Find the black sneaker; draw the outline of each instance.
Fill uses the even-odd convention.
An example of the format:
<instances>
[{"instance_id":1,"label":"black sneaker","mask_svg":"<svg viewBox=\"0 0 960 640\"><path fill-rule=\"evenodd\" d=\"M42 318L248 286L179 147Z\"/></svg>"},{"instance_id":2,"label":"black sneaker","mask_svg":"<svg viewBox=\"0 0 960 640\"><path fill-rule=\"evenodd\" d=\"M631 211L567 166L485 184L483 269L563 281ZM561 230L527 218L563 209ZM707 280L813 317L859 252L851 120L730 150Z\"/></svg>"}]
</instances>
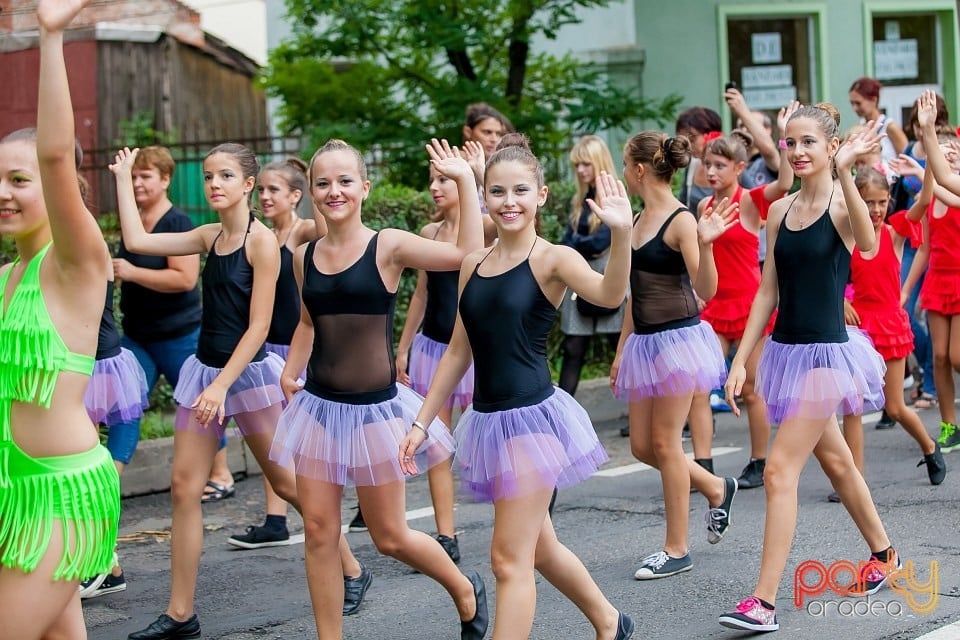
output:
<instances>
[{"instance_id":1,"label":"black sneaker","mask_svg":"<svg viewBox=\"0 0 960 640\"><path fill-rule=\"evenodd\" d=\"M459 563L461 556L458 543L458 539L456 535L452 537L437 534L436 539L450 558L455 564Z\"/></svg>"},{"instance_id":2,"label":"black sneaker","mask_svg":"<svg viewBox=\"0 0 960 640\"><path fill-rule=\"evenodd\" d=\"M363 600L364 596L372 581L372 575L361 563L361 574L356 577L344 577L344 600L342 612L344 616L356 614Z\"/></svg>"},{"instance_id":3,"label":"black sneaker","mask_svg":"<svg viewBox=\"0 0 960 640\"><path fill-rule=\"evenodd\" d=\"M716 544L722 540L729 527L732 522L731 511L733 500L738 490L738 484L736 479L732 477L726 477L724 480L724 497L722 503L716 507L709 508L706 514L707 532L707 539L710 544Z\"/></svg>"},{"instance_id":4,"label":"black sneaker","mask_svg":"<svg viewBox=\"0 0 960 640\"><path fill-rule=\"evenodd\" d=\"M947 453L960 448L960 430L956 425L942 421L940 424L941 432L937 440L943 453Z\"/></svg>"},{"instance_id":5,"label":"black sneaker","mask_svg":"<svg viewBox=\"0 0 960 640\"><path fill-rule=\"evenodd\" d=\"M363 518L362 513L358 506L356 514L349 524L348 529L351 532L363 532L368 530Z\"/></svg>"},{"instance_id":6,"label":"black sneaker","mask_svg":"<svg viewBox=\"0 0 960 640\"><path fill-rule=\"evenodd\" d=\"M885 409L882 413L881 417L875 426L876 429L881 430L893 429L896 425L896 423L887 413Z\"/></svg>"},{"instance_id":7,"label":"black sneaker","mask_svg":"<svg viewBox=\"0 0 960 640\"><path fill-rule=\"evenodd\" d=\"M743 489L758 488L764 485L763 475L765 468L766 459L751 459L742 471L737 480L738 484L738 488Z\"/></svg>"},{"instance_id":8,"label":"black sneaker","mask_svg":"<svg viewBox=\"0 0 960 640\"><path fill-rule=\"evenodd\" d=\"M97 590L110 574L111 573L104 573L87 579L80 582L78 589L81 600L93 597Z\"/></svg>"},{"instance_id":9,"label":"black sneaker","mask_svg":"<svg viewBox=\"0 0 960 640\"><path fill-rule=\"evenodd\" d=\"M161 614L156 620L143 630L129 634L127 640L168 640L186 638L199 638L201 634L200 624L196 613L184 621L177 621L165 614Z\"/></svg>"},{"instance_id":10,"label":"black sneaker","mask_svg":"<svg viewBox=\"0 0 960 640\"><path fill-rule=\"evenodd\" d=\"M692 561L688 553L681 557L675 557L669 556L665 551L660 551L643 559L640 567L635 573L634 577L638 580L644 580L657 579L672 576L682 572L689 571L692 567Z\"/></svg>"},{"instance_id":11,"label":"black sneaker","mask_svg":"<svg viewBox=\"0 0 960 640\"><path fill-rule=\"evenodd\" d=\"M283 546L290 544L290 538L288 530L285 526L279 529L265 526L247 526L246 533L231 536L226 543L239 548L248 549L254 549L266 547Z\"/></svg>"},{"instance_id":12,"label":"black sneaker","mask_svg":"<svg viewBox=\"0 0 960 640\"><path fill-rule=\"evenodd\" d=\"M91 591L84 592L81 584L81 591L80 595L81 599L87 599L94 598L118 592L125 591L127 586L122 572L118 577L111 574L107 574L97 587Z\"/></svg>"},{"instance_id":13,"label":"black sneaker","mask_svg":"<svg viewBox=\"0 0 960 640\"><path fill-rule=\"evenodd\" d=\"M930 454L925 454L923 458L916 466L919 467L926 464L929 479L932 485L938 485L942 483L946 474L946 467L939 443L935 443L935 451Z\"/></svg>"}]
</instances>

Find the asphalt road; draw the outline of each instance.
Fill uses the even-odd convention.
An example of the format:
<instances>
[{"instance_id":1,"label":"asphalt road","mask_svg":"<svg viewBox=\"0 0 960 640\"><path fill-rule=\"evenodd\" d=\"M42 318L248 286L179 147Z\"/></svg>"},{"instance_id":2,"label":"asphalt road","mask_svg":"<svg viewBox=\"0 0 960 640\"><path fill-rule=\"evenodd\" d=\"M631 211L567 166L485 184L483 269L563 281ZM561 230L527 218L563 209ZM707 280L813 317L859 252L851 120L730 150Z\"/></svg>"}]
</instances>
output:
<instances>
[{"instance_id":1,"label":"asphalt road","mask_svg":"<svg viewBox=\"0 0 960 640\"><path fill-rule=\"evenodd\" d=\"M914 561L917 583L927 582L936 567L936 589L913 592L915 608L930 603L931 613L917 613L901 595L887 589L866 601L845 599L827 592L802 609L794 606L794 571L801 562L814 559L827 566L838 560L865 560L869 552L842 506L825 501L831 487L813 459L801 478L799 525L777 602L781 631L773 637L803 640L859 639L870 640L915 639L960 619L960 452L947 454L948 476L938 488L928 484L918 448L901 429L880 431L866 425L867 479L890 537L903 559ZM703 518L706 502L696 494L691 497L690 548L695 568L686 574L655 581L637 582L632 577L642 557L661 549L664 527L660 480L656 471L643 470L594 478L561 493L554 518L559 538L578 554L610 600L638 622L637 638L692 639L745 637L717 625L717 617L751 592L759 569L765 496L762 489L741 491L733 505L733 525L721 544L707 545ZM237 483L237 497L204 507L206 534L196 602L205 638L237 640L268 639L300 640L316 637L304 573L302 544L251 551L237 551L225 543L228 536L262 520L262 483L256 478ZM125 639L128 633L144 627L166 608L169 574L169 494L124 500L119 551L129 586L126 591L84 602L90 639ZM349 533L349 540L359 558L371 569L375 577L359 615L344 619L345 638L408 640L455 639L460 632L454 607L440 586L397 561L378 555L367 533ZM538 578L538 606L532 639L595 638L585 618L547 582ZM488 560L492 526L492 507L462 502L456 509L463 568L478 568L492 592L495 587ZM746 422L718 413L715 463L718 474L738 475L749 454ZM618 435L622 422L605 422L596 426L611 459L605 470L633 464L627 440ZM408 511L430 506L425 478L408 482ZM411 526L433 533L433 517L412 518ZM920 412L931 434L936 435L937 411ZM348 491L344 504L344 522L349 522L355 502ZM960 638L960 625L941 632L937 640ZM291 513L291 533L303 531L297 514Z\"/></svg>"}]
</instances>

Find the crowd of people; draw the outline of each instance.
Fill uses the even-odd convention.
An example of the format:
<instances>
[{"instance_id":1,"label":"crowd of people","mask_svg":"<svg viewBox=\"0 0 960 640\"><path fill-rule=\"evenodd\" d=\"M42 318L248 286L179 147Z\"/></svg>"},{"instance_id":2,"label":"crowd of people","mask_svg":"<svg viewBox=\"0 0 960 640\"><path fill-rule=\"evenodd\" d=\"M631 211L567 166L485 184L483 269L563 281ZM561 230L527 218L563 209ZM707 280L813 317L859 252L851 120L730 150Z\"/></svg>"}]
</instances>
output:
<instances>
[{"instance_id":1,"label":"crowd of people","mask_svg":"<svg viewBox=\"0 0 960 640\"><path fill-rule=\"evenodd\" d=\"M63 52L63 33L86 2L38 4L41 59L37 125L0 138L0 233L14 240L18 256L0 275L0 638L85 638L81 598L120 592L127 586L115 549L120 512L119 475L132 459L149 390L161 374L174 386L175 417L169 600L162 614L130 640L200 637L194 603L203 539L202 501L226 498L235 491L224 458L225 427L232 419L265 474L264 521L228 538L229 545L249 549L288 543L288 505L304 517L306 574L318 637L342 638L343 616L357 613L373 578L340 533L344 487L354 487L375 548L441 584L451 597L463 640L527 638L534 624L537 570L585 615L601 640L627 640L637 628L630 614L608 600L578 557L558 539L551 519L556 492L586 480L608 459L586 412L574 398L591 335L603 335L613 351L610 388L629 405L630 452L660 473L666 522L663 546L640 560L635 579L661 579L693 569L688 543L690 490L704 496L706 540L716 545L728 532L739 490L765 487L766 509L760 572L753 590L718 620L725 627L762 633L779 629L774 605L796 528L799 473L813 453L869 547L858 593L875 594L901 564L864 480L862 414L881 409L918 443L931 485L944 482L944 452L960 448L952 375L960 369L960 147L941 98L928 90L918 98L906 133L878 109L880 84L867 77L852 83L849 101L863 122L843 134L834 105L790 103L774 119L750 109L735 87L723 93L737 126L725 136L718 113L699 106L680 113L674 133L639 131L624 146L622 177L603 138L584 135L569 153L577 187L559 243L538 235L537 216L549 195L543 168L526 138L489 104L468 106L462 147L435 139L426 145L425 169L437 213L417 232L367 227L361 210L371 188L362 151L341 140L328 140L307 163L293 157L260 167L252 150L230 142L212 148L203 161L204 193L218 221L197 227L167 197L175 162L165 148L120 149L113 162L123 243L113 259L87 206ZM492 621L480 572L462 572L454 518L456 483L468 498L494 505L490 560L497 607ZM748 418L752 454L739 478L713 474L711 392ZM407 527L404 478L427 471L436 520L436 537ZM419 274L398 347L394 349L393 319L401 273L409 267ZM563 357L558 386L551 381L546 344L559 312ZM932 438L913 409L940 407L940 434ZM115 281L121 282L122 335L113 312ZM908 373L918 387L908 407L902 390ZM694 460L683 454L684 423L693 438ZM301 200L312 202L312 220L296 215ZM107 426L106 447L99 444L96 425ZM634 213L628 196L639 196L644 206Z\"/></svg>"}]
</instances>

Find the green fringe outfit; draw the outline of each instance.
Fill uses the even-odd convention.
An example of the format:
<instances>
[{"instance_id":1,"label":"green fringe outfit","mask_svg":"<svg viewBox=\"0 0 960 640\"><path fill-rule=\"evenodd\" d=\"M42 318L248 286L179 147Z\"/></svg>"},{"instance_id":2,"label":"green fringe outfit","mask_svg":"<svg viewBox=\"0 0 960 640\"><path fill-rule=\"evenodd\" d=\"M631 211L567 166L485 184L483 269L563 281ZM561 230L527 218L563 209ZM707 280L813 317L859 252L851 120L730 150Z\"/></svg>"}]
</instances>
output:
<instances>
[{"instance_id":1,"label":"green fringe outfit","mask_svg":"<svg viewBox=\"0 0 960 640\"><path fill-rule=\"evenodd\" d=\"M11 419L13 402L27 402L49 409L60 371L68 371L91 375L94 364L94 357L70 352L57 332L48 314L40 287L39 268L49 249L49 244L28 263L22 280L12 294L8 303L3 299L11 269L0 276L0 565L28 573L35 570L46 553L55 527L63 533L64 549L53 575L54 580L79 580L111 571L120 513L119 476L107 450L101 444L86 452L62 456L31 458L13 442ZM76 428L91 428L85 422Z\"/></svg>"}]
</instances>

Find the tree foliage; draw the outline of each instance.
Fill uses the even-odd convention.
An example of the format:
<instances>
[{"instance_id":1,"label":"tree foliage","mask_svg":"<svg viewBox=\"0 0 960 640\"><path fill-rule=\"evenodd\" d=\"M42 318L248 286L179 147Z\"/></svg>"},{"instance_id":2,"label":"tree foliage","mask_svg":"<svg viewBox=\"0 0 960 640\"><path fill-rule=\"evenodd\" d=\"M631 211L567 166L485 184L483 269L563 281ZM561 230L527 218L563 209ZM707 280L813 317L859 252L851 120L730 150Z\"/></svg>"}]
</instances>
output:
<instances>
[{"instance_id":1,"label":"tree foliage","mask_svg":"<svg viewBox=\"0 0 960 640\"><path fill-rule=\"evenodd\" d=\"M563 26L579 22L578 11L608 4L607 0L285 0L293 35L272 51L262 82L270 94L283 100L280 113L285 132L306 134L313 143L340 136L361 148L382 150L381 174L393 181L421 185L425 178L423 144L434 135L460 142L465 106L472 102L488 102L506 114L531 139L534 149L546 159L565 153L574 135L604 129L624 129L639 120L668 121L680 100L675 94L659 100L642 99L635 88L618 87L601 70L567 56L559 57L531 50L530 43L537 34L553 40Z\"/></svg>"}]
</instances>

